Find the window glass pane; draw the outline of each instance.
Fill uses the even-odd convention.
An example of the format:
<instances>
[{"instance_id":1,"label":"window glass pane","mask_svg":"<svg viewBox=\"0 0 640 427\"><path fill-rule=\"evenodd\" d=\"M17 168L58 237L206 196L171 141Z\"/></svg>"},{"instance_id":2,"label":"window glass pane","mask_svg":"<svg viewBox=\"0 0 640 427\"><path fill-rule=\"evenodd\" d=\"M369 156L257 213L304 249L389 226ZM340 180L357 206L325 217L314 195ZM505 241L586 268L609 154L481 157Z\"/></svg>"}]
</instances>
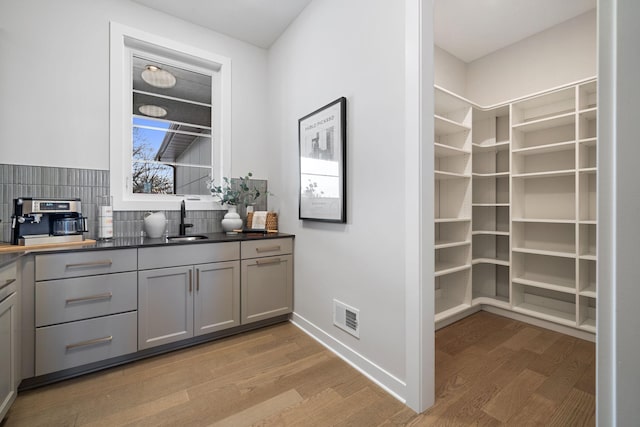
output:
<instances>
[{"instance_id":1,"label":"window glass pane","mask_svg":"<svg viewBox=\"0 0 640 427\"><path fill-rule=\"evenodd\" d=\"M201 129L164 122L134 117L133 124L133 144L134 160L148 160L206 166L210 167L212 163L212 141L209 131L197 132Z\"/></svg>"},{"instance_id":2,"label":"window glass pane","mask_svg":"<svg viewBox=\"0 0 640 427\"><path fill-rule=\"evenodd\" d=\"M132 167L132 173L133 193L160 194L175 194L174 181L175 170L173 166L149 162L134 161Z\"/></svg>"},{"instance_id":3,"label":"window glass pane","mask_svg":"<svg viewBox=\"0 0 640 427\"><path fill-rule=\"evenodd\" d=\"M175 190L176 194L210 194L207 184L211 177L212 169L210 168L191 167L179 165L175 167Z\"/></svg>"},{"instance_id":4,"label":"window glass pane","mask_svg":"<svg viewBox=\"0 0 640 427\"><path fill-rule=\"evenodd\" d=\"M137 93L133 93L133 114L144 115L143 106L156 106L164 109L164 114L160 118L173 122L189 124L207 128L211 128L211 107L170 99L157 97L152 95Z\"/></svg>"},{"instance_id":5,"label":"window glass pane","mask_svg":"<svg viewBox=\"0 0 640 427\"><path fill-rule=\"evenodd\" d=\"M162 122L154 120L146 119L134 118L132 134L133 150L133 160L156 160L156 156L167 133L166 130L169 126L169 123ZM165 130L157 130L149 129L149 127L156 128Z\"/></svg>"},{"instance_id":6,"label":"window glass pane","mask_svg":"<svg viewBox=\"0 0 640 427\"><path fill-rule=\"evenodd\" d=\"M133 84L133 89L135 90L197 102L210 105L212 104L211 77L212 76L178 67L154 60L146 59L140 55L134 55L132 68ZM150 67L156 67L157 69L166 71L175 77L175 84L170 87L160 87L150 84L143 79L143 72ZM160 80L162 86L167 86L170 82Z\"/></svg>"}]
</instances>

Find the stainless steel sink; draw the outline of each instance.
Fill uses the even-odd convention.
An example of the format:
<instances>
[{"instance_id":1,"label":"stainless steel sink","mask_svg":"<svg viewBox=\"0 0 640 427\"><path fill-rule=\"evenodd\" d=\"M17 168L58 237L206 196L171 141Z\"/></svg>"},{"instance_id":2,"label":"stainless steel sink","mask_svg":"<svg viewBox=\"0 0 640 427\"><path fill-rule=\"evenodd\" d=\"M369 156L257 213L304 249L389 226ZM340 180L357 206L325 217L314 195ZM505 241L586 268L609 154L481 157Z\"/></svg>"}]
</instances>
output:
<instances>
[{"instance_id":1,"label":"stainless steel sink","mask_svg":"<svg viewBox=\"0 0 640 427\"><path fill-rule=\"evenodd\" d=\"M189 235L185 236L169 236L167 237L167 241L172 242L179 242L192 241L208 239L208 237L203 235Z\"/></svg>"}]
</instances>

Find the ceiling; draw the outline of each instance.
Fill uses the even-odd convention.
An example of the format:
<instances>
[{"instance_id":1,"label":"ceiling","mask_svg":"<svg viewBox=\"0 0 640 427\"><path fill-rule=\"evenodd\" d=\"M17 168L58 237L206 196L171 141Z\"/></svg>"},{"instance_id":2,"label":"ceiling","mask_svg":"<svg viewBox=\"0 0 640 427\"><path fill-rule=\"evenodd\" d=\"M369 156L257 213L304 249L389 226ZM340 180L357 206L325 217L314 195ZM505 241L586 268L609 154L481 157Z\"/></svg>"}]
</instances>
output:
<instances>
[{"instance_id":1,"label":"ceiling","mask_svg":"<svg viewBox=\"0 0 640 427\"><path fill-rule=\"evenodd\" d=\"M472 61L586 12L596 7L596 0L434 0L435 8L435 43L442 48L465 62ZM133 0L132 1L263 48L269 48L308 4L310 0Z\"/></svg>"},{"instance_id":2,"label":"ceiling","mask_svg":"<svg viewBox=\"0 0 640 427\"><path fill-rule=\"evenodd\" d=\"M586 12L596 7L596 0L435 0L434 23L435 44L465 62L470 62Z\"/></svg>"},{"instance_id":3,"label":"ceiling","mask_svg":"<svg viewBox=\"0 0 640 427\"><path fill-rule=\"evenodd\" d=\"M131 0L135 2L195 24L208 28L265 49L271 46L290 24L312 0L164 0Z\"/></svg>"}]
</instances>

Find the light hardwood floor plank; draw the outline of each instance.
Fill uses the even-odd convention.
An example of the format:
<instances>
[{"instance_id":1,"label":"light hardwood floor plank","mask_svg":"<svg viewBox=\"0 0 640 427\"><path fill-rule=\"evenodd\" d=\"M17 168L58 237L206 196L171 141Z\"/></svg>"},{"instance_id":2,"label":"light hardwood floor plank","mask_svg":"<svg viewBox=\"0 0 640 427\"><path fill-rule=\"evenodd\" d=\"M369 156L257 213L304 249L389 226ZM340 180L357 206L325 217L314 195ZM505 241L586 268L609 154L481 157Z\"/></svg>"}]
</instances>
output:
<instances>
[{"instance_id":1,"label":"light hardwood floor plank","mask_svg":"<svg viewBox=\"0 0 640 427\"><path fill-rule=\"evenodd\" d=\"M436 332L436 401L434 406L422 414L416 414L292 324L285 323L162 355L19 394L1 427L78 426L207 426L211 425L308 426L461 426L473 425L498 426L595 425L595 346L591 343L485 312L479 312Z\"/></svg>"}]
</instances>

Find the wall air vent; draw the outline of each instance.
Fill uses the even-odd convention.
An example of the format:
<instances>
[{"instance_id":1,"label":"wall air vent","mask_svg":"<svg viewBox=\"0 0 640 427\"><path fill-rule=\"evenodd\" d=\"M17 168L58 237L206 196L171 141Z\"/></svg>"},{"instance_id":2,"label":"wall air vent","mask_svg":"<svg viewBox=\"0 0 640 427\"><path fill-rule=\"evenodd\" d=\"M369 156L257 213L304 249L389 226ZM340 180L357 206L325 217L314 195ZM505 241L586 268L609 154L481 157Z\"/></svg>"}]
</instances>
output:
<instances>
[{"instance_id":1,"label":"wall air vent","mask_svg":"<svg viewBox=\"0 0 640 427\"><path fill-rule=\"evenodd\" d=\"M357 338L359 338L359 310L349 306L335 299L333 301L333 321L334 325L342 329Z\"/></svg>"}]
</instances>

